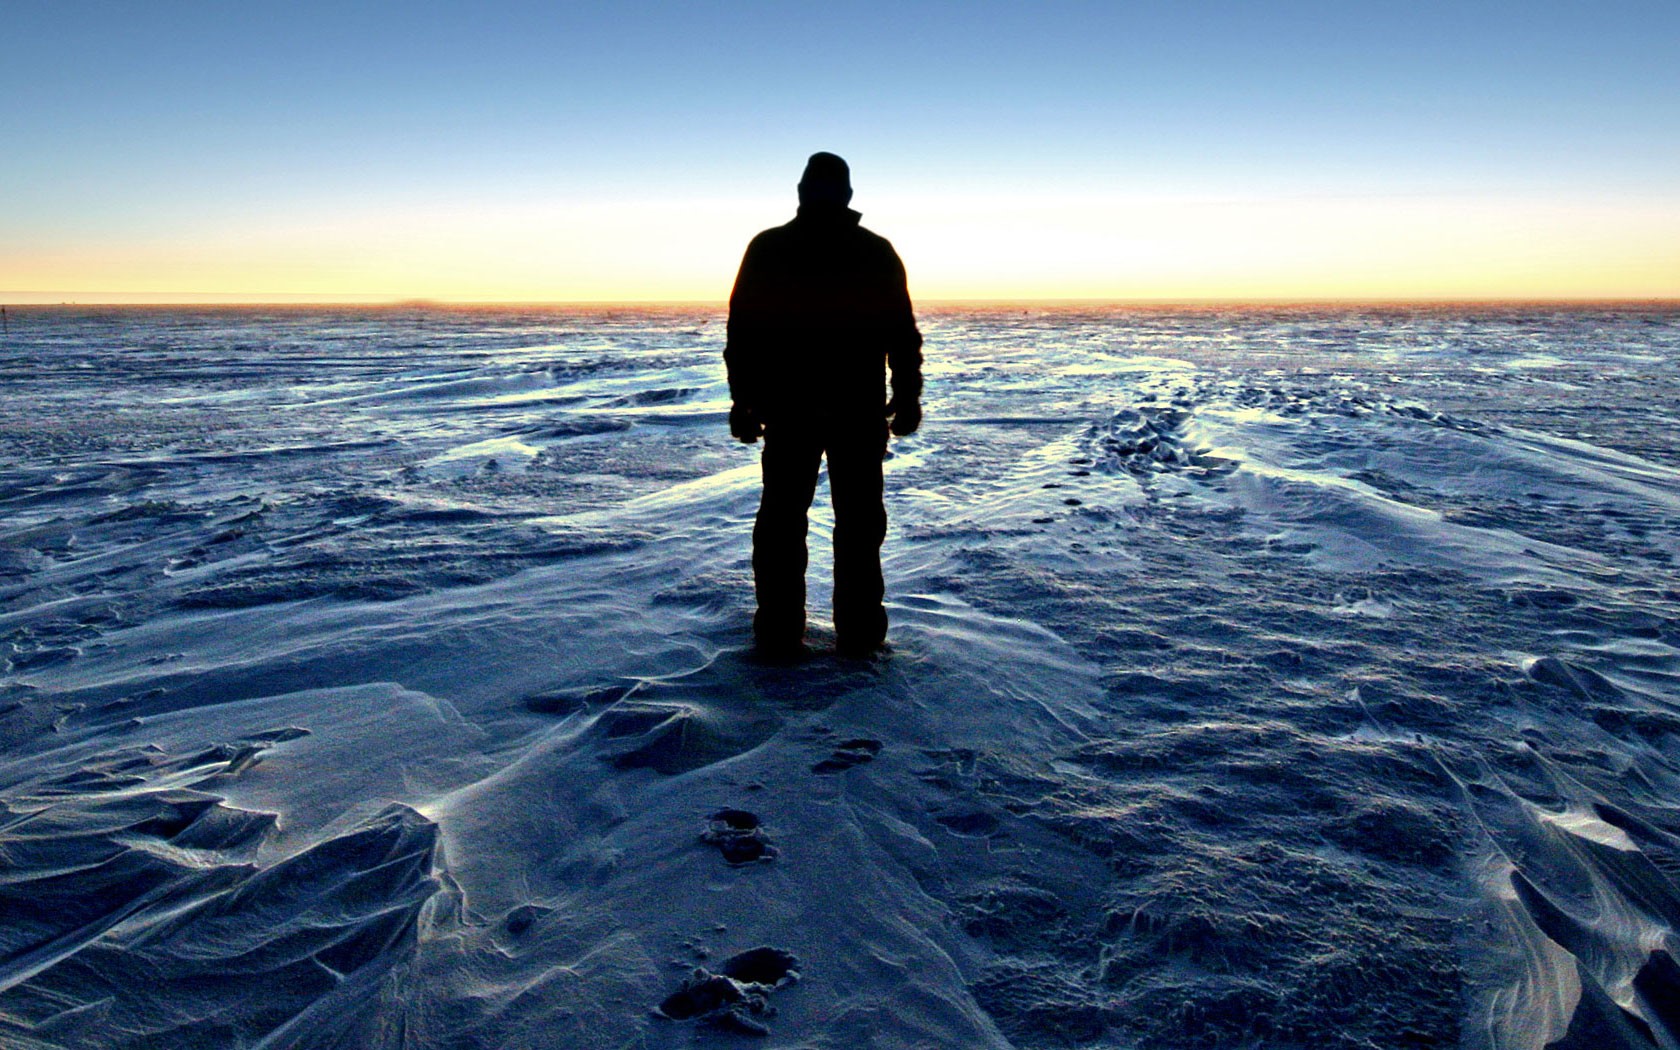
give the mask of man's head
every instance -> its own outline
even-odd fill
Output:
[[[810,156],[798,187],[800,205],[821,208],[842,208],[849,204],[852,194],[849,178],[849,168],[845,161],[837,155],[826,152],[817,152]]]

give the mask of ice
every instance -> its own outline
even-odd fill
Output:
[[[8,1046],[691,1046],[754,1037],[789,1046],[1680,1047],[1680,413],[1680,313],[1667,306],[1127,307],[1030,305],[928,309],[926,424],[887,460],[889,650],[862,662],[832,653],[826,484],[812,513],[812,659],[762,663],[749,650],[758,449],[729,441],[718,308],[15,308],[0,362],[0,1042]]]

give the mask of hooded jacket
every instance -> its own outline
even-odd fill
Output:
[[[848,208],[803,206],[791,222],[759,233],[748,245],[731,295],[725,358],[732,398],[766,423],[808,420],[881,420],[886,399],[887,366],[891,367],[893,395],[902,402],[918,399],[921,391],[921,336],[914,321],[904,269],[890,242],[859,225],[860,213]]]

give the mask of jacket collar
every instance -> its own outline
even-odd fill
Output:
[[[843,207],[800,205],[796,213],[796,221],[805,224],[825,226],[855,226],[859,224],[861,213],[848,207]]]

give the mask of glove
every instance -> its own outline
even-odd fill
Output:
[[[729,425],[732,436],[744,443],[755,443],[764,430],[763,425],[749,407],[736,403],[731,408],[729,415]]]
[[[886,405],[886,413],[891,419],[890,427],[891,433],[897,436],[907,436],[914,433],[920,426],[922,415],[919,399],[908,399],[901,404],[899,399],[895,398]]]

